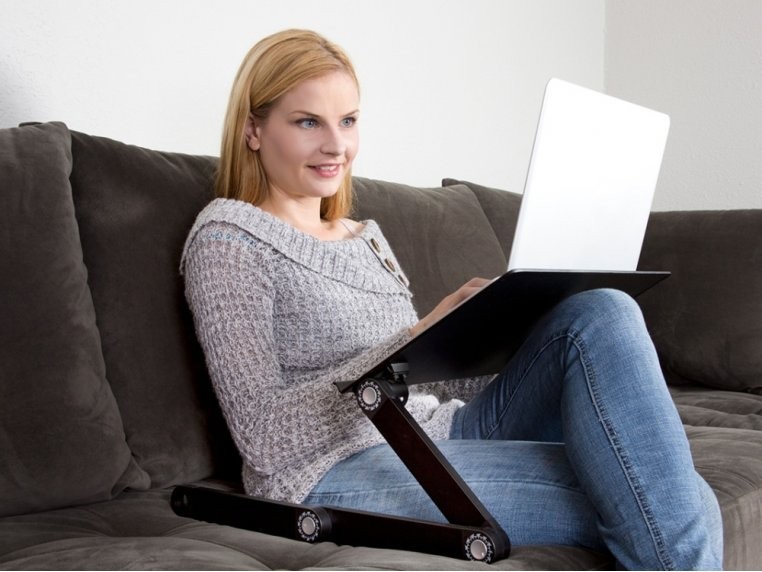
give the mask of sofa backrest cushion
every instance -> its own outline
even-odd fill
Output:
[[[74,161],[71,178],[84,255],[101,337],[107,377],[121,409],[127,441],[138,463],[150,476],[154,488],[205,478],[215,473],[238,476],[240,460],[232,444],[207,375],[204,358],[196,340],[192,318],[185,301],[179,263],[184,241],[198,212],[212,199],[212,177],[217,164],[214,158],[153,151],[108,139],[72,132],[72,146]]]
[[[136,466],[124,437],[121,415],[106,379],[99,334],[80,243],[69,180],[72,163],[70,134],[64,124],[43,124],[0,130],[0,460],[0,516],[25,513],[109,499],[127,486],[147,487],[147,477]]]
[[[762,393],[762,209],[740,210],[720,211],[654,212],[649,221],[639,267],[646,270],[670,270],[673,276],[639,298],[669,382],[673,384],[697,384],[709,387]]]
[[[463,185],[441,188],[422,188],[356,177],[354,181],[355,201],[355,219],[371,218],[377,221],[411,283],[410,287],[414,295],[413,302],[420,317],[427,313],[443,298],[475,276],[491,278],[503,273],[506,267],[506,260],[499,242],[479,202],[473,192]]]
[[[473,192],[480,204],[503,250],[505,259],[509,260],[522,198],[522,194],[481,185],[468,181],[463,181],[451,178],[442,179],[442,186],[451,186],[461,184],[466,186]]]

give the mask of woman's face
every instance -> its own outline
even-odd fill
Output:
[[[246,132],[249,148],[258,152],[270,184],[271,201],[280,197],[301,200],[327,197],[335,194],[351,166],[359,145],[357,122],[359,114],[359,93],[354,80],[345,72],[338,71],[300,83],[285,95],[264,120],[254,118],[249,121]]]

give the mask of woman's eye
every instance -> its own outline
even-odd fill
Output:
[[[342,127],[351,127],[356,123],[357,119],[356,117],[346,117],[348,118],[344,118],[341,122]]]
[[[298,121],[297,122],[298,125],[305,128],[310,129],[312,129],[318,126],[318,123],[316,119],[312,118],[305,118]]]

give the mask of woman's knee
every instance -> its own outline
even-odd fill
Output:
[[[642,326],[643,318],[639,305],[630,295],[620,290],[604,288],[582,292],[569,297],[558,306],[571,313],[574,320],[582,324],[587,324],[599,322],[606,324],[625,322]]]
[[[585,291],[574,295],[569,299],[576,299],[582,304],[597,309],[602,309],[608,311],[639,311],[639,307],[636,301],[628,294],[620,290],[609,288],[600,288]]]
[[[655,364],[653,343],[640,308],[635,300],[624,292],[613,289],[595,289],[571,296],[557,306],[553,328],[564,330],[578,349],[585,348],[594,355],[610,360],[616,360],[619,355],[633,356],[635,352],[643,351],[642,359],[647,359],[649,364]]]

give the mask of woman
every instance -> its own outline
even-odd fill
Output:
[[[349,396],[339,395],[332,382],[354,379],[487,282],[475,277],[420,321],[411,304],[407,281],[376,222],[346,219],[351,203],[351,166],[358,149],[359,88],[352,64],[341,49],[311,31],[288,30],[263,39],[247,54],[234,83],[225,124],[215,200],[201,212],[188,238],[183,260],[187,296],[217,395],[244,463],[244,484],[248,493],[281,500],[343,506],[423,518],[443,518]],[[406,407],[433,439],[516,544],[568,544],[610,551],[623,567],[655,569],[720,568],[722,559],[721,519],[714,494],[694,470],[686,437],[665,385],[654,350],[636,303],[621,292],[601,289],[570,297],[541,322],[497,378],[413,388]]]

